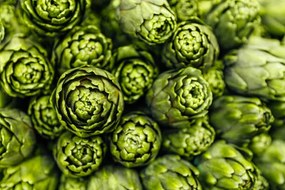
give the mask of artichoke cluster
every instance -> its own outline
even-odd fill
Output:
[[[285,0],[186,0],[38,0],[0,0],[0,190],[97,190],[203,190],[285,190],[285,10]]]

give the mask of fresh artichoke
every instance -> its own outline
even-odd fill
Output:
[[[183,21],[187,20],[192,17],[194,16],[198,16],[198,0],[168,0],[169,4],[171,8],[174,12],[176,16],[178,21]]]
[[[132,45],[128,45],[126,46],[122,46],[118,48],[114,51],[112,56],[111,63],[113,66],[112,72],[117,79],[121,87],[124,98],[125,103],[130,104],[137,102],[150,88],[152,86],[153,82],[158,75],[158,68],[156,64],[152,55],[148,52],[144,50],[141,50]]]
[[[80,137],[87,137],[113,131],[117,125],[124,109],[124,102],[122,92],[118,82],[117,82],[115,77],[110,73],[105,70],[92,66],[86,66],[84,67],[79,67],[68,70],[61,75],[51,97],[54,106],[59,120],[64,127]]]
[[[200,173],[199,178],[202,184],[205,189],[211,189],[220,190],[224,189],[239,190],[253,190],[259,174],[259,172],[256,166],[248,159],[252,156],[248,150],[242,151],[242,149],[237,149],[234,145],[225,143],[225,141],[220,140],[216,140],[208,150],[201,155],[195,158],[194,162]]]
[[[270,38],[263,38],[255,36],[256,37],[251,37],[247,44],[242,47],[227,54],[224,58],[225,71],[224,72],[225,80],[227,87],[234,92],[239,94],[253,96],[257,96],[262,98],[266,100],[285,100],[285,53],[285,46],[278,40]]]
[[[119,124],[117,128],[111,133],[110,138],[110,151],[114,160],[118,162],[124,166],[129,168],[133,167],[144,166],[148,164],[154,160],[159,152],[161,144],[162,138],[160,129],[157,123],[143,112],[134,111],[127,114],[123,115]]]
[[[214,100],[211,106],[209,113],[210,124],[213,126],[217,133],[217,135],[228,142],[240,145],[246,144],[256,135],[269,130],[274,119],[270,110],[259,98],[253,97],[247,97],[235,95],[224,95]]]
[[[69,177],[61,173],[61,176],[59,182],[58,190],[87,190],[87,187],[89,179],[87,178],[82,178],[84,177],[79,178]]]
[[[253,153],[254,154],[258,155],[263,153],[266,149],[271,143],[272,141],[272,137],[267,132],[263,132],[263,133],[256,135],[252,138],[248,145],[247,145],[248,147]]]
[[[111,39],[107,38],[104,34],[100,32],[99,28],[94,25],[87,25],[85,26],[78,26],[68,33],[64,38],[60,38],[56,43],[53,49],[52,60],[53,64],[56,65],[58,73],[61,74],[65,71],[69,69],[82,66],[91,65],[108,70],[112,69],[109,62],[111,57],[112,47],[112,43]]]
[[[70,132],[66,131],[59,137],[53,149],[53,153],[55,161],[56,161],[57,165],[64,175],[68,177],[72,177],[76,178],[88,176],[97,170],[101,166],[106,153],[107,147],[101,136],[96,136],[85,138],[81,138]]]
[[[31,119],[34,128],[37,132],[39,134],[43,137],[47,139],[54,139],[58,137],[65,129],[60,123],[58,118],[57,117],[56,112],[50,100],[50,94],[46,94],[48,95],[42,95],[34,96],[30,101],[28,107],[28,113]]]
[[[48,59],[48,55],[46,50],[38,43],[33,41],[24,35],[18,34],[10,38],[7,42],[3,43],[0,47],[0,83],[2,87],[9,96],[16,97],[24,98],[25,97],[37,95],[41,93],[46,93],[49,91],[54,78],[54,69]]]
[[[161,126],[180,127],[189,126],[190,120],[196,118],[204,116],[208,113],[208,109],[212,102],[213,97],[209,85],[204,78],[200,70],[192,67],[187,67],[179,69],[174,69],[165,71],[158,76],[154,82],[151,88],[146,95],[146,104],[148,107],[152,116]]]
[[[190,125],[182,128],[176,129],[167,129],[162,131],[162,138],[163,136],[162,146],[165,152],[177,154],[183,157],[188,160],[189,160],[207,150],[215,140],[215,132],[214,128],[210,125],[208,121],[208,117],[200,117],[202,118],[193,119]]]
[[[87,190],[142,190],[142,185],[140,180],[139,175],[136,170],[113,164],[112,165],[108,164],[101,167],[101,169],[95,172],[90,176]]]
[[[14,108],[15,109],[9,108],[1,108],[0,111],[0,168],[4,168],[12,166],[18,164],[31,155],[35,147],[36,143],[36,136],[34,130],[33,130],[31,121],[28,115],[24,112],[18,109]]]
[[[202,187],[198,179],[199,172],[196,167],[189,162],[180,158],[178,155],[164,155],[155,159],[155,160],[140,171],[140,175],[143,185],[146,190],[165,190],[188,189],[201,190]]]
[[[190,18],[186,21],[180,22],[177,27],[170,41],[166,42],[163,49],[162,54],[162,61],[167,68],[179,68],[189,66],[195,67],[203,70],[211,67],[216,60],[219,54],[219,46],[216,38],[211,28],[207,25],[197,18]]]
[[[118,13],[118,16],[120,27],[124,32],[133,37],[141,40],[145,42],[146,44],[151,45],[163,44],[171,37],[176,27],[176,18],[175,14],[172,10],[167,0],[125,0],[120,2]]]
[[[67,33],[71,29],[82,21],[85,12],[89,9],[91,4],[90,0],[56,0],[40,1],[24,0],[20,0],[19,3],[19,8],[21,17],[23,22],[33,31],[41,36],[54,37]]]

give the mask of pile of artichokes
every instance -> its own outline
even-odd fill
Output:
[[[285,0],[112,0],[49,0],[43,1],[21,0],[0,0],[0,190],[127,190],[203,190],[285,190]]]

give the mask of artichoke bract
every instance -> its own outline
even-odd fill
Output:
[[[5,30],[3,22],[2,22],[0,18],[0,44],[2,42],[5,36]]]
[[[114,51],[111,60],[111,64],[115,66],[113,66],[112,72],[117,79],[121,87],[124,98],[125,103],[130,104],[134,103],[140,99],[150,88],[152,86],[153,82],[158,75],[158,68],[156,64],[152,55],[148,52],[144,50],[141,50],[132,45],[128,45],[126,46],[122,46],[118,48]]]
[[[140,175],[143,185],[146,190],[163,190],[186,189],[190,189],[201,190],[202,187],[198,179],[199,172],[197,168],[189,162],[183,159],[177,155],[168,154],[157,158],[151,163],[140,171]]]
[[[191,67],[184,67],[186,68],[168,70],[163,72],[157,77],[152,86],[146,95],[146,104],[150,110],[152,116],[161,126],[180,127],[188,126],[191,122],[190,119],[196,118],[204,116],[208,113],[208,109],[212,102],[213,97],[209,85],[203,77],[202,72],[198,69]]]
[[[43,1],[21,0],[19,3],[19,7],[20,13],[22,17],[22,21],[33,31],[38,34],[42,36],[55,37],[63,34],[67,32],[82,21],[85,12],[89,9],[91,4],[90,0],[63,0]]]
[[[128,189],[137,190],[143,190],[142,185],[137,170],[132,169],[121,166],[115,164],[109,165],[111,164],[103,165],[100,169],[90,176],[88,184],[88,190],[124,190]]]
[[[4,168],[12,166],[18,164],[31,155],[35,147],[36,143],[36,136],[34,130],[33,130],[31,121],[28,115],[24,112],[18,109],[14,108],[15,109],[9,108],[1,108],[0,111],[0,168]]]
[[[143,41],[149,45],[153,45],[162,44],[166,42],[172,35],[176,27],[176,18],[175,14],[170,7],[167,0],[125,0],[120,2],[118,13],[118,16],[120,27],[123,31],[132,37],[137,38]]]
[[[192,17],[194,16],[198,16],[198,1],[196,0],[168,0],[170,6],[173,11],[174,11],[178,21],[183,21],[187,20]]]
[[[194,159],[194,163],[200,172],[199,179],[202,185],[207,189],[223,189],[242,190],[246,190],[253,189],[259,175],[259,172],[256,166],[249,159],[246,151],[242,153],[241,149],[237,149],[234,145],[225,143],[225,141],[217,140],[212,145],[208,150],[201,155]]]
[[[47,154],[38,154],[29,158],[17,165],[4,169],[3,173],[3,177],[0,181],[0,189],[4,190],[17,189],[22,189],[45,190],[57,190],[58,181],[58,177],[59,177],[57,168],[55,163],[51,156]]]
[[[220,48],[224,52],[238,47],[246,42],[256,26],[260,23],[259,9],[259,4],[257,0],[227,0],[223,1],[220,1],[213,4],[205,16],[205,22],[213,28],[214,33],[218,40]]]
[[[104,34],[100,32],[99,28],[94,25],[87,25],[85,26],[78,26],[74,28],[65,36],[57,41],[53,49],[52,60],[53,64],[58,68],[57,71],[60,74],[69,69],[86,65],[92,65],[101,68],[109,70],[111,69],[110,62],[112,47],[112,43],[111,39],[107,38]]]
[[[58,137],[65,129],[60,123],[55,110],[50,100],[50,94],[46,94],[48,95],[42,95],[34,96],[30,101],[28,107],[28,113],[31,119],[34,128],[37,132],[39,134],[43,137],[47,139],[54,139]]]
[[[285,102],[283,101],[269,101],[268,103],[267,101],[267,106],[269,107],[271,111],[273,116],[274,116],[274,122],[272,124],[272,128],[283,128],[284,125],[285,127]]]
[[[163,150],[168,153],[174,153],[186,158],[187,160],[191,159],[196,156],[207,150],[214,141],[215,139],[215,132],[214,128],[210,125],[208,121],[208,117],[200,117],[202,118],[193,119],[190,125],[183,128],[175,129],[167,129],[162,131],[162,135],[163,139],[162,144]]]
[[[186,21],[183,21],[178,24],[170,41],[165,43],[162,52],[162,61],[166,67],[171,68],[179,68],[183,67],[190,66],[204,70],[212,66],[216,60],[219,54],[219,46],[216,38],[211,28],[199,19],[195,17],[194,18],[190,18]]]
[[[214,100],[211,106],[209,113],[210,124],[213,126],[218,136],[224,139],[228,142],[240,145],[248,143],[255,135],[268,131],[271,127],[271,123],[275,120],[270,110],[259,98],[253,97],[247,97],[235,95],[224,95]]]
[[[56,161],[57,165],[64,175],[76,178],[88,176],[97,170],[101,166],[106,153],[107,147],[101,136],[94,136],[86,138],[81,138],[70,132],[66,131],[59,137],[53,149],[53,153],[55,161]]]
[[[224,74],[225,80],[227,87],[234,92],[242,95],[257,96],[262,98],[266,100],[276,100],[285,101],[285,58],[284,54],[285,50],[285,46],[278,40],[274,39],[257,37],[251,37],[247,44],[242,47],[227,54],[224,58],[224,63],[225,67]]]
[[[159,152],[161,144],[162,138],[160,129],[157,123],[151,118],[144,113],[138,111],[134,111],[127,114],[123,115],[119,124],[115,130],[110,134],[110,151],[112,156],[115,161],[121,164],[126,167],[134,167],[143,166],[148,164],[154,160]]]
[[[87,178],[79,178],[69,177],[65,175],[62,173],[59,181],[58,190],[87,190],[87,187],[89,179]]]
[[[124,102],[122,92],[119,84],[114,76],[107,71],[93,66],[86,66],[84,67],[79,67],[68,70],[61,75],[51,97],[54,106],[60,123],[68,130],[81,137],[87,137],[113,131],[117,125],[124,109]]]

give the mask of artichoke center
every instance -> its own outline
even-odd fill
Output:
[[[42,72],[44,69],[40,63],[34,62],[26,63],[20,62],[15,65],[14,75],[18,82],[25,84],[35,83],[39,81],[42,77]]]
[[[57,117],[56,112],[53,108],[53,107],[50,106],[45,108],[41,111],[41,115],[43,119],[41,120],[45,121],[43,122],[49,125],[50,126],[55,126],[59,125],[59,121]]]
[[[104,49],[102,44],[98,41],[90,41],[86,39],[82,40],[73,42],[71,46],[72,54],[76,55],[77,59],[79,59],[83,61],[90,61],[95,58],[96,59],[102,56]]]
[[[73,153],[72,155],[76,158],[82,162],[80,163],[89,163],[93,160],[92,153],[93,153],[88,145],[84,144],[83,145],[81,144],[77,144],[76,148],[72,149]]]

